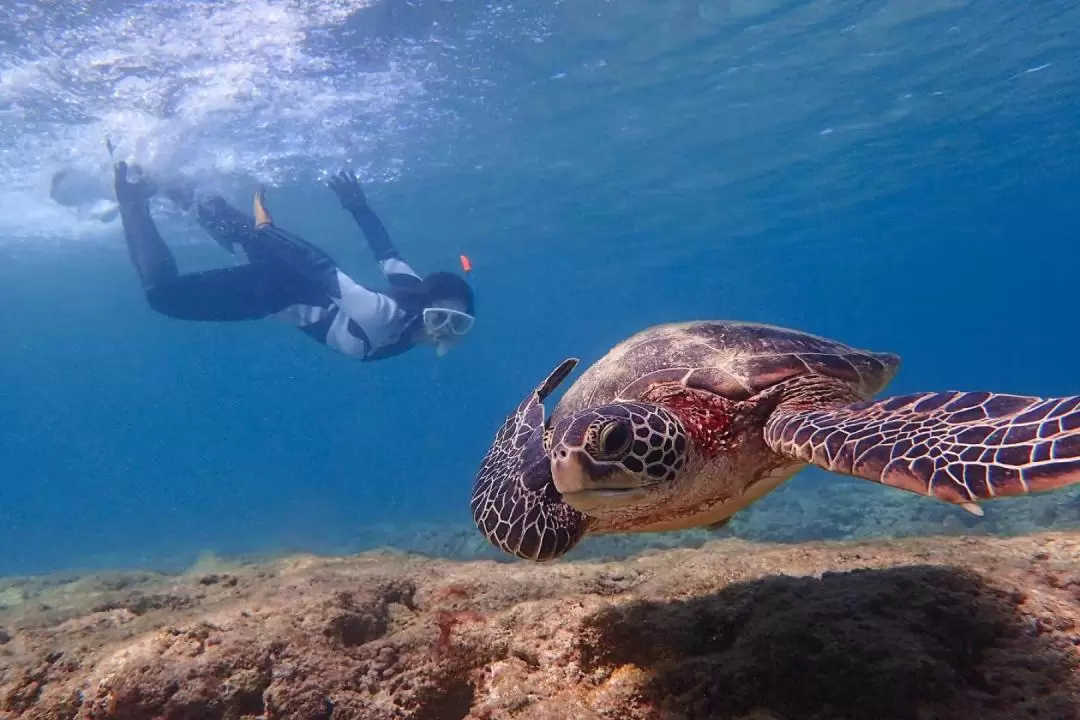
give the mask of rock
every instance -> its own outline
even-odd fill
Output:
[[[208,572],[205,565],[184,576],[134,575],[105,582],[67,578],[62,582],[4,583],[15,594],[36,599],[0,611],[9,640],[0,647],[0,718],[145,720],[192,718],[215,720],[483,719],[738,720],[1080,719],[1080,535],[1059,533],[1006,539],[960,537],[796,545],[757,544],[737,539],[704,540],[698,549],[655,549],[619,562],[560,562],[544,565],[487,561],[457,562],[375,551],[345,558],[293,557]]]

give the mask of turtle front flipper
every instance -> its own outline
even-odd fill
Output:
[[[573,370],[579,360],[571,358],[564,361],[508,415],[485,456],[474,482],[471,506],[475,523],[492,544],[520,558],[536,561],[551,560],[566,553],[581,539],[587,528],[587,517],[564,503],[554,484],[543,438],[545,413],[543,402]]]
[[[812,408],[785,408],[782,403],[765,426],[766,440],[774,451],[838,473],[851,475],[959,505],[980,516],[979,501],[1052,490],[1080,482],[1080,397],[1042,398],[980,392],[939,392],[910,395],[848,405]]]

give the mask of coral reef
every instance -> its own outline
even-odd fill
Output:
[[[888,541],[769,545],[728,538],[708,540],[698,549],[652,550],[618,562],[582,561],[539,565],[486,561],[454,562],[391,552],[370,552],[342,559],[300,556],[173,575],[146,573],[12,579],[0,584],[0,717],[48,720],[266,719],[582,719],[883,720],[1080,718],[1080,535],[1047,534],[1013,538],[938,537]]]

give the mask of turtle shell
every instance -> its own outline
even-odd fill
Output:
[[[863,398],[870,398],[884,387],[896,373],[900,360],[897,355],[859,350],[829,339],[785,328],[755,323],[719,321],[697,321],[653,326],[624,340],[586,370],[565,393],[552,415],[552,422],[584,409],[616,401],[638,400],[648,388],[661,383],[679,383],[738,401],[746,400],[772,386],[799,375],[818,374],[848,382]]]

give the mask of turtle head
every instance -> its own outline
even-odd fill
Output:
[[[682,422],[671,412],[656,404],[636,402],[620,402],[591,408],[562,419],[551,430],[548,449],[554,483],[565,502],[578,511],[597,518],[609,513],[622,515],[633,514],[638,506],[644,511],[675,492],[677,479],[688,461],[689,441]]]

